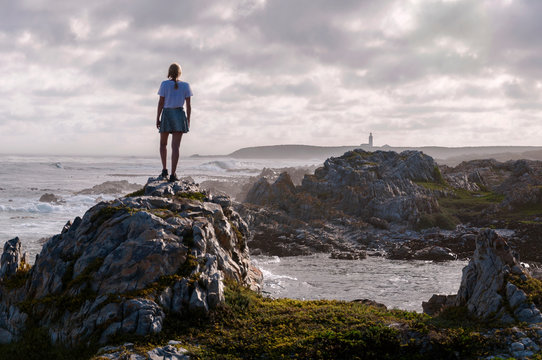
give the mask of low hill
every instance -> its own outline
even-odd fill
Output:
[[[439,164],[456,165],[462,161],[484,158],[496,158],[500,161],[516,160],[521,158],[535,160],[542,160],[542,147],[528,146],[498,146],[476,147],[442,147],[434,146],[412,147],[393,147],[389,146],[375,147],[371,147],[367,145],[329,147],[321,146],[299,145],[274,145],[270,146],[263,146],[242,148],[233,152],[227,156],[235,158],[274,159],[313,159],[335,157],[355,149],[362,149],[366,151],[374,151],[378,150],[393,151],[400,153],[406,150],[414,150],[421,151],[430,156],[436,159]]]
[[[349,146],[329,147],[302,145],[273,145],[271,146],[263,146],[242,148],[228,155],[228,156],[236,158],[270,158],[275,159],[298,158],[302,159],[319,158],[327,158],[333,156],[337,156],[341,155],[347,151],[350,151],[360,146]]]

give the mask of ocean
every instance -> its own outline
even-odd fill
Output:
[[[141,188],[150,176],[157,176],[161,169],[159,157],[93,157],[0,155],[0,244],[16,236],[21,239],[23,251],[27,252],[32,264],[46,239],[60,232],[66,222],[84,214],[88,208],[103,200],[110,200]],[[433,293],[455,293],[459,286],[462,269],[467,263],[459,261],[440,263],[413,261],[393,261],[382,258],[370,258],[355,261],[330,259],[325,253],[317,255],[284,258],[257,256],[253,260],[264,272],[264,294],[274,297],[288,297],[302,299],[326,299],[351,300],[365,298],[383,303],[388,306],[421,312],[421,302],[428,300]],[[195,157],[191,158],[181,158],[178,171],[179,176],[189,176],[197,182],[208,180],[225,181],[258,175],[264,167],[275,168],[318,165],[322,159],[304,160],[269,159],[245,160],[226,158]],[[39,201],[44,194],[52,194],[59,200],[55,203]],[[107,182],[114,182],[112,186],[93,187]]]

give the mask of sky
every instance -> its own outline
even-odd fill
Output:
[[[225,154],[242,147],[281,144],[301,144],[327,146],[366,144],[372,131],[375,146],[445,146],[542,145],[542,20],[542,0],[389,0],[203,0],[92,0],[0,0],[0,154],[130,155],[152,156],[158,153],[158,135],[155,125],[159,86],[172,62],[182,64],[182,80],[190,83],[193,92],[191,130],[182,139],[181,154]]]

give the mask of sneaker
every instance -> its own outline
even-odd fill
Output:
[[[171,174],[169,178],[169,182],[174,182],[179,180],[176,175],[177,174]]]
[[[168,177],[168,171],[167,169],[163,169],[161,175],[159,177],[163,179],[167,179]]]

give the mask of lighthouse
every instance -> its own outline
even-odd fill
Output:
[[[371,147],[372,149],[373,145],[373,137],[372,133],[370,133],[369,138],[369,147]]]

